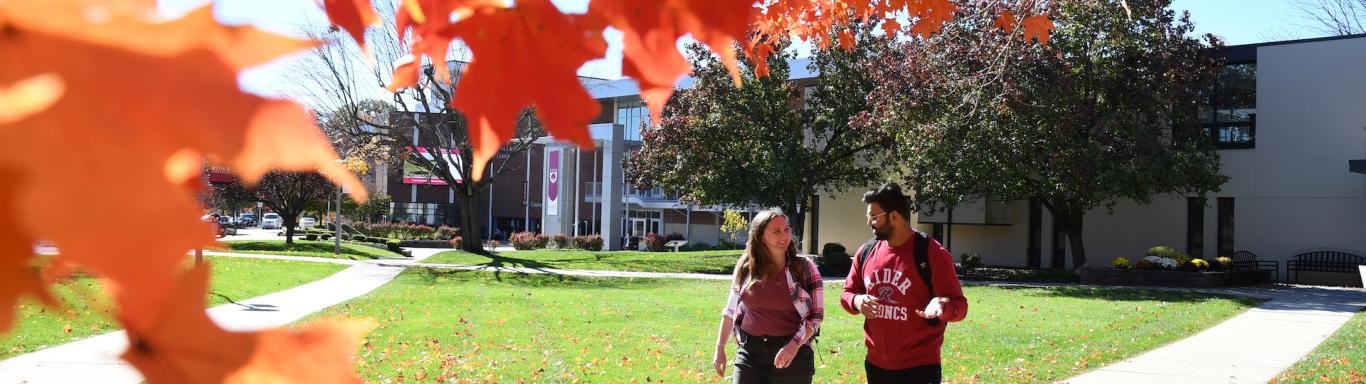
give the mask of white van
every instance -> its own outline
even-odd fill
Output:
[[[282,228],[283,224],[283,218],[279,214],[271,212],[262,214],[261,227],[263,229],[278,229]]]

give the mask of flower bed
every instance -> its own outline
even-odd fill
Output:
[[[1107,285],[1164,286],[1177,287],[1218,287],[1232,285],[1231,273],[1221,271],[1217,272],[1183,271],[1150,269],[1088,268],[1081,270],[1080,275],[1082,284]]]

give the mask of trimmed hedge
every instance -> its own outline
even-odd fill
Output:
[[[570,238],[570,247],[580,249],[592,251],[598,251],[602,250],[603,244],[603,238],[599,235],[587,235],[585,236],[578,236]]]
[[[664,245],[667,241],[665,238],[654,233],[648,233],[645,237],[643,242],[647,251],[652,252],[661,252],[666,250]]]
[[[545,247],[546,241],[543,237],[538,234],[531,232],[516,232],[509,236],[509,240],[516,250],[525,250],[540,249]]]
[[[542,236],[545,240],[545,248],[550,249],[561,249],[570,248],[569,238],[562,234],[554,234],[556,235]]]
[[[509,241],[516,250],[551,249],[579,249],[597,251],[603,249],[603,238],[599,235],[592,235],[569,237],[561,234],[551,235],[543,235],[531,232],[515,232],[509,237]]]
[[[391,238],[403,240],[450,240],[459,234],[459,228],[446,226],[434,227],[416,224],[384,223],[371,224],[367,223],[354,223],[349,226],[370,237],[376,237],[384,239]]]

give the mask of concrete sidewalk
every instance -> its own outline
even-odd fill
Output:
[[[445,249],[414,249],[413,259],[389,260],[383,265],[366,261],[330,259],[252,254],[238,254],[211,252],[206,254],[224,256],[329,262],[353,265],[348,268],[326,278],[286,290],[240,301],[244,305],[227,304],[214,307],[207,311],[210,318],[225,329],[235,331],[248,331],[284,325],[336,304],[361,296],[389,282],[407,266]],[[122,330],[50,348],[0,361],[0,383],[96,383],[133,384],[142,382],[143,378],[136,370],[118,357],[127,347],[127,338]]]
[[[1330,336],[1366,304],[1366,293],[1361,290],[1308,287],[1283,288],[1239,288],[1204,290],[1209,292],[1268,298],[1272,300],[1195,335],[1168,345],[1064,381],[1075,384],[1100,383],[1110,384],[1145,383],[1265,383],[1293,365]]]

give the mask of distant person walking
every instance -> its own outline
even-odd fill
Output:
[[[896,183],[888,183],[866,192],[862,200],[866,205],[866,221],[875,237],[860,248],[845,282],[840,304],[848,313],[864,315],[864,338],[868,351],[864,364],[868,383],[940,383],[942,378],[941,351],[947,323],[961,321],[967,316],[968,303],[962,292],[951,256],[937,241],[910,227],[910,213],[908,200]]]
[[[798,256],[786,215],[771,210],[759,213],[751,220],[747,245],[736,265],[730,291],[720,324],[713,361],[717,374],[723,377],[726,367],[726,346],[734,333],[738,342],[734,363],[734,383],[811,383],[815,372],[811,341],[819,329],[824,313],[822,281],[816,265],[810,259]]]

